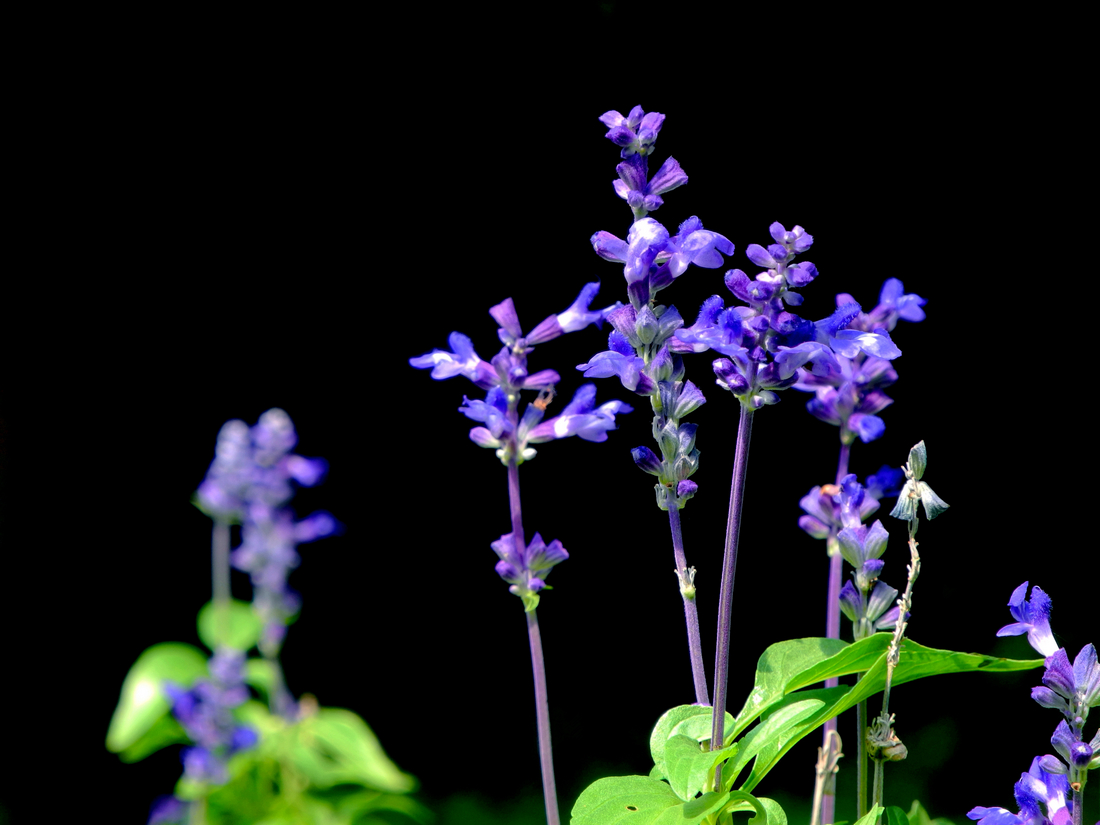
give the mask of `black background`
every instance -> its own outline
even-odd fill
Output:
[[[853,447],[851,469],[862,477],[927,441],[931,483],[952,509],[920,532],[924,571],[916,590],[911,637],[930,646],[1032,658],[1024,639],[996,640],[1012,589],[1027,578],[1054,597],[1054,630],[1071,655],[1095,636],[1095,547],[1084,526],[1093,421],[1077,383],[1089,372],[1085,197],[1075,186],[1079,149],[1058,68],[1004,45],[964,60],[952,34],[849,49],[813,41],[807,19],[727,31],[712,20],[660,17],[608,5],[542,21],[451,14],[387,36],[368,21],[148,21],[136,37],[109,36],[86,48],[83,70],[45,76],[65,112],[63,138],[39,127],[52,160],[43,184],[28,191],[25,217],[35,253],[12,278],[3,409],[4,509],[15,664],[5,680],[25,772],[3,783],[0,801],[12,811],[42,812],[62,789],[79,811],[111,810],[115,822],[141,821],[153,796],[170,791],[181,767],[172,750],[126,766],[101,746],[125,671],[145,647],[164,640],[195,641],[194,614],[209,595],[209,523],[188,501],[207,468],[220,424],[281,405],[297,423],[300,453],[329,459],[328,481],[296,498],[298,514],[327,508],[346,525],[345,535],[301,547],[302,565],[290,578],[305,602],[283,653],[290,689],[363,714],[396,762],[422,780],[424,801],[441,812],[454,794],[477,796],[503,822],[539,821],[539,779],[529,658],[521,606],[494,572],[490,542],[509,529],[504,467],[466,438],[472,424],[455,410],[474,387],[461,378],[439,383],[406,363],[463,330],[486,359],[500,347],[487,308],[512,295],[525,329],[566,308],[586,281],[601,280],[598,307],[625,297],[620,267],[595,257],[587,239],[600,228],[625,237],[631,213],[610,187],[618,155],[597,116],[637,105],[667,114],[652,163],[676,156],[691,179],[653,217],[673,229],[692,214],[737,245],[731,264],[755,272],[743,253],[775,220],[810,231],[820,278],[804,290],[806,317],[824,317],[842,290],[870,309],[888,276],[928,299],[925,323],[900,323],[893,337],[903,351],[882,440]],[[554,571],[541,606],[560,800],[564,810],[599,776],[648,772],[648,731],[664,709],[693,699],[665,515],[654,506],[651,479],[634,469],[628,449],[649,442],[646,403],[604,379],[598,399],[623,398],[637,407],[603,445],[573,439],[543,445],[521,472],[526,532],[561,539],[572,557]],[[838,432],[806,414],[803,395],[791,390],[755,419],[736,593],[733,711],[750,688],[754,661],[769,643],[824,631],[825,546],[798,530],[799,497],[834,475]],[[918,795],[932,814],[960,820],[973,805],[1012,805],[1011,784],[1047,746],[1058,715],[1029,701],[1037,673],[953,676],[899,687],[892,703],[910,758],[889,770],[887,801],[906,807]],[[700,491],[684,512],[685,545],[697,578],[709,672],[737,406],[711,382],[708,355],[687,362],[709,401],[699,412]],[[560,404],[583,382],[573,367],[605,347],[606,330],[575,333],[537,348],[529,364],[561,372]],[[785,802],[810,798],[815,742],[803,742],[757,790]],[[692,321],[703,298],[724,291],[720,270],[691,269],[661,296]],[[883,577],[900,588],[906,555],[901,524],[882,515],[892,534]],[[840,818],[847,810],[852,759],[842,769]],[[234,594],[248,598],[248,580],[234,573]],[[504,23],[510,37],[495,39],[484,25]]]

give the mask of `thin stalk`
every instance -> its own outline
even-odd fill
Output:
[[[829,571],[827,591],[827,617],[826,638],[839,639],[841,610],[840,612],[839,594],[841,589],[842,569],[843,560],[836,541],[829,539]],[[836,775],[835,771],[828,775],[822,795],[821,822],[828,825],[835,820],[835,779]],[[842,441],[839,455],[836,479],[838,485],[848,473],[850,446]],[[823,731],[823,748],[827,751],[832,748],[837,729],[837,720],[835,716],[826,722]],[[825,688],[837,687],[839,682],[837,677],[831,677],[825,681]]]
[[[866,739],[867,723],[867,703],[865,699],[857,705],[857,728],[858,742],[856,766],[857,806],[857,818],[863,817],[868,812],[867,803],[867,758],[868,760]],[[861,677],[857,676],[857,681]]]
[[[827,794],[835,795],[835,778],[838,768],[838,760],[842,756],[840,736],[834,730],[832,734],[818,750],[818,760],[815,771],[816,775],[810,825],[819,825],[823,822],[821,818],[824,807],[823,803]],[[829,805],[830,815],[832,814],[832,804]]]
[[[688,637],[690,657],[697,705],[710,705],[701,647],[701,640],[694,582],[694,568],[688,568],[683,545],[679,510],[675,495],[669,495],[666,499],[668,503],[668,510],[677,575],[683,600]]]
[[[1073,825],[1083,825],[1083,785],[1079,785],[1072,793],[1073,821]]]
[[[230,541],[230,528],[229,523],[215,519],[212,530],[212,600],[214,608],[215,628],[215,647],[225,646],[229,637],[230,607],[231,596],[229,551]]]
[[[535,687],[536,709],[540,757],[546,812],[548,825],[559,825],[559,815],[557,804],[552,752],[545,669],[538,623],[535,609],[526,613]]]
[[[207,825],[207,819],[206,815],[207,809],[207,801],[205,795],[191,801],[188,807],[188,825]]]
[[[753,409],[742,402],[740,410],[724,553],[718,624],[711,748],[717,749],[722,747],[724,734],[724,718],[727,701],[727,687],[730,647],[731,620],[739,535],[750,443]],[[716,774],[716,783],[720,782],[720,766]]]
[[[545,668],[540,634],[535,610],[526,612],[529,641],[535,685],[535,694],[540,760],[547,820],[548,825],[560,825],[553,765]],[[526,548],[522,516],[516,446],[513,441],[511,455],[507,467],[510,510],[513,537],[517,550],[521,557]],[[515,410],[510,410],[510,416],[516,418]]]
[[[886,760],[881,758],[874,758],[874,765],[873,787],[872,800],[872,805],[883,806],[884,784],[884,764]]]

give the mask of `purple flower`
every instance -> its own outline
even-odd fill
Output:
[[[1086,645],[1080,650],[1071,667],[1065,648],[1059,648],[1046,658],[1046,668],[1042,681],[1047,688],[1066,700],[1069,710],[1067,714],[1070,718],[1080,715],[1087,715],[1087,709],[1100,703],[1100,665],[1095,647],[1091,643]],[[1035,605],[1037,587],[1032,590],[1032,607]],[[1048,597],[1047,613],[1049,617],[1049,599]]]
[[[600,116],[599,120],[610,129],[604,136],[621,148],[621,157],[627,158],[636,153],[646,155],[650,153],[665,118],[663,114],[652,112],[646,114],[640,106],[635,106],[626,117],[616,111],[609,111]]]
[[[1032,589],[1030,602],[1025,599],[1028,582],[1025,582],[1014,590],[1008,604],[1011,614],[1017,621],[998,630],[996,635],[1000,637],[1020,635],[1026,632],[1031,646],[1045,657],[1051,656],[1060,649],[1055,641],[1049,623],[1052,603],[1048,595],[1037,586]]]
[[[641,218],[632,225],[625,242],[610,233],[601,231],[592,236],[591,240],[594,250],[604,259],[625,263],[624,271],[631,303],[638,311],[648,303],[653,294],[665,288],[692,264],[706,268],[717,268],[724,262],[720,253],[732,255],[735,247],[725,236],[704,229],[700,220],[694,216],[683,223],[675,236],[671,236],[665,227],[652,218]]]
[[[151,807],[150,814],[147,825],[184,825],[188,821],[189,811],[189,803],[170,795],[166,795],[157,798]]]
[[[880,520],[876,520],[870,527],[861,524],[853,527],[846,527],[839,531],[837,535],[842,556],[856,569],[861,569],[867,560],[880,558],[885,550],[889,536]]]
[[[569,404],[555,417],[540,423],[528,432],[525,443],[538,443],[576,435],[587,441],[602,442],[607,440],[607,431],[616,428],[615,419],[616,414],[633,412],[633,408],[619,400],[610,401],[598,407],[595,406],[596,388],[594,384],[585,384],[580,387]]]
[[[448,339],[452,352],[436,349],[426,355],[409,359],[410,365],[419,369],[432,368],[431,377],[437,380],[442,380],[461,374],[480,385],[484,382],[486,370],[480,365],[485,364],[474,350],[472,342],[469,337],[458,332],[452,332]]]
[[[237,420],[227,422],[219,434],[215,460],[195,497],[200,506],[217,519],[241,522],[241,545],[230,556],[233,566],[250,573],[255,593],[252,607],[265,625],[260,645],[266,655],[276,655],[283,638],[287,621],[299,608],[299,598],[287,586],[288,572],[300,562],[295,545],[336,533],[341,527],[329,513],[318,512],[299,522],[286,506],[294,493],[293,484],[312,486],[321,481],[328,467],[322,459],[308,458],[290,453],[298,441],[293,423],[286,411],[276,408],[266,411],[252,428]],[[445,371],[450,368],[445,360],[438,361]],[[199,753],[193,760],[201,761]]]
[[[607,441],[607,431],[617,428],[615,418],[616,414],[632,412],[633,408],[621,401],[615,400],[596,406],[595,401],[596,389],[594,383],[581,386],[560,414],[546,421],[542,420],[553,394],[543,394],[534,402],[528,405],[515,432],[515,442],[519,463],[534,458],[537,453],[530,445],[576,435],[585,440],[597,442]],[[480,446],[496,450],[503,463],[507,463],[507,443],[505,438],[511,436],[512,426],[505,421],[499,433],[494,433],[491,428],[479,427],[470,430],[470,438]],[[485,402],[467,402],[468,416],[492,424],[498,422],[499,405],[505,402],[502,395],[490,393]]]
[[[651,179],[647,181],[648,167],[647,156],[639,154],[634,154],[615,167],[620,179],[613,182],[616,193],[630,205],[635,214],[636,219],[644,217],[646,213],[655,211],[664,203],[660,195],[687,183],[689,179],[676,160],[669,156]]]
[[[1040,757],[1035,757],[1028,772],[1023,774],[1014,787],[1014,794],[1020,811],[1016,815],[1002,808],[975,807],[966,815],[972,820],[977,820],[980,825],[1070,825],[1072,818],[1067,797],[1071,793],[1067,777],[1043,770]],[[1045,808],[1045,815],[1039,806]]]
[[[499,576],[511,584],[508,591],[524,600],[525,611],[529,612],[537,606],[539,599],[537,592],[546,587],[545,579],[552,567],[567,559],[569,555],[557,539],[546,546],[539,532],[535,534],[530,544],[525,548],[515,541],[514,534],[509,532],[490,544],[500,559],[495,568]]]
[[[226,759],[236,751],[254,745],[259,739],[253,730],[236,724],[232,710],[247,701],[249,694],[244,682],[244,653],[222,648],[209,661],[210,679],[200,679],[189,690],[169,682],[163,685],[172,706],[172,712],[195,746],[184,749],[181,755],[186,775],[193,780],[210,784],[222,784],[227,780]]]
[[[894,628],[901,611],[896,603],[898,591],[881,581],[874,582],[872,589],[847,581],[840,593],[840,607],[845,616],[853,622],[853,634],[855,640],[860,640],[882,630]]]

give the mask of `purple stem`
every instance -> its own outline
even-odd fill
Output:
[[[711,747],[717,749],[722,747],[724,734],[724,718],[727,700],[727,686],[730,646],[731,616],[740,524],[749,451],[753,409],[742,402],[740,411],[727,526],[720,598],[715,676]],[[720,781],[720,766],[715,781]]]
[[[225,645],[228,638],[229,630],[231,593],[229,552],[230,548],[230,525],[226,522],[215,519],[212,530],[212,599],[214,608],[216,648]]]
[[[685,586],[691,581],[682,540],[680,517],[675,494],[666,495],[676,568],[677,577],[680,582],[681,594],[683,598],[691,664],[697,705],[710,705],[702,654],[697,605],[693,585],[689,592],[685,592]]]
[[[539,747],[547,821],[548,825],[559,825],[559,820],[553,764],[545,669],[538,623],[535,609],[526,613],[535,687],[536,707]]]
[[[539,629],[535,610],[526,612],[535,688],[536,711],[540,760],[547,820],[548,825],[559,825],[560,821],[557,800],[553,764],[545,668]],[[516,446],[514,440],[511,445],[511,457],[508,464],[508,487],[513,538],[521,558],[526,547],[523,528]]]
[[[832,553],[829,560],[829,573],[827,593],[827,607],[826,638],[839,639],[840,617],[839,595],[841,588],[842,568],[843,560],[837,547],[829,546]],[[827,825],[835,820],[835,773],[828,777],[822,803],[822,824]],[[848,473],[850,445],[842,442],[841,446],[836,479],[838,485]],[[829,734],[837,729],[837,721],[835,717],[826,722],[823,732],[823,747],[828,751],[836,740]],[[835,676],[825,681],[825,688],[837,687],[839,683]]]

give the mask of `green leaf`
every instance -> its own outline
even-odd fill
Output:
[[[757,766],[772,766],[787,749],[788,740],[795,736],[795,741],[805,735],[802,730],[804,720],[817,717],[823,708],[833,705],[848,692],[847,686],[817,691],[803,691],[770,708],[764,720],[739,740],[741,747],[736,756],[723,770],[723,787],[729,788],[744,768],[756,757]],[[741,790],[750,790],[757,783],[746,781]],[[759,768],[755,766],[751,779]]]
[[[856,821],[853,825],[874,825],[883,811],[882,806],[874,805],[868,813]]]
[[[290,753],[296,767],[304,773],[315,787],[328,787],[342,783],[357,783],[380,790],[398,793],[410,792],[416,785],[416,780],[399,769],[387,756],[374,733],[358,715],[348,710],[332,708],[320,708],[316,715],[305,718],[297,724],[297,740]]]
[[[718,751],[702,751],[699,741],[689,736],[675,734],[666,741],[664,755],[669,783],[679,798],[686,801],[692,799],[703,790],[718,763],[731,757],[738,750],[738,745],[732,745]]]
[[[245,664],[245,682],[254,687],[262,694],[265,699],[269,699],[276,679],[274,666],[269,660],[258,658],[249,658]]]
[[[801,672],[788,681],[785,687],[787,693],[831,678],[859,673],[869,670],[886,650],[892,638],[893,633],[878,633],[849,645],[834,655]]]
[[[169,711],[169,703],[163,689],[163,682],[172,681],[187,687],[207,672],[207,657],[195,647],[180,643],[160,643],[145,650],[131,668],[124,681],[119,702],[112,717],[107,735],[106,746],[108,750],[118,753],[132,746],[145,734],[150,731],[158,720]]]
[[[885,810],[885,815],[883,821],[884,825],[909,825],[909,821],[907,815],[903,809],[897,806],[888,806]]]
[[[786,817],[780,806],[769,799],[758,798],[745,791],[729,791],[729,801],[721,813],[728,814],[752,810],[756,813],[748,822],[752,825],[774,825],[770,821],[770,814],[773,806],[778,809],[784,823],[786,822]]]
[[[683,802],[668,785],[661,781],[641,776],[606,777],[596,781],[582,792],[571,812],[571,825],[689,825],[697,825],[702,819],[722,807],[729,798],[728,794],[709,793],[688,802]]]
[[[757,797],[758,801],[766,811],[767,816],[766,825],[787,825],[787,817],[783,808],[775,801],[769,798],[763,797]],[[750,825],[764,825],[763,821],[757,822],[758,816],[748,821]]]
[[[767,752],[768,760],[758,756],[751,775],[740,788],[750,791],[795,743],[831,718],[884,689],[886,668],[886,651],[891,635],[883,633],[857,642],[838,654],[836,666],[823,665],[813,669],[819,679],[822,673],[844,675],[851,668],[864,666],[872,650],[880,650],[878,657],[855,686],[799,692],[772,703],[773,707],[801,701],[802,697],[810,695],[823,699],[824,703],[819,712],[784,729],[781,735],[770,740],[777,746]],[[1030,669],[1043,666],[1044,659],[1015,660],[927,648],[909,639],[903,643],[901,658],[892,678],[894,687],[926,676],[981,670],[1000,672]],[[803,683],[812,676],[806,670],[792,684]],[[744,746],[739,758],[747,752]]]
[[[227,628],[227,637],[222,644],[236,650],[247,651],[256,645],[262,632],[262,623],[252,610],[250,603],[232,599],[229,604]],[[199,637],[211,651],[215,651],[218,643],[216,626],[217,620],[213,602],[209,602],[200,609],[197,620]]]
[[[907,815],[909,825],[953,825],[952,821],[945,818],[932,819],[919,801],[914,800],[910,810]]]
[[[671,709],[661,716],[651,733],[650,746],[652,758],[659,775],[651,771],[651,775],[663,779],[666,775],[664,751],[669,738],[675,735],[683,735],[694,739],[698,742],[709,741],[711,735],[712,715],[712,708],[698,705],[682,705]],[[727,712],[725,716],[724,736],[727,740],[732,732],[733,717]]]
[[[156,720],[150,728],[133,743],[119,752],[119,756],[122,761],[128,763],[136,762],[165,747],[175,744],[190,743],[190,738],[176,719],[170,713],[165,713]]]
[[[744,730],[771,704],[780,699],[790,689],[786,686],[800,674],[843,651],[849,645],[841,640],[820,638],[805,638],[777,643],[767,648],[758,660],[753,689],[736,719],[733,733],[735,737]]]

